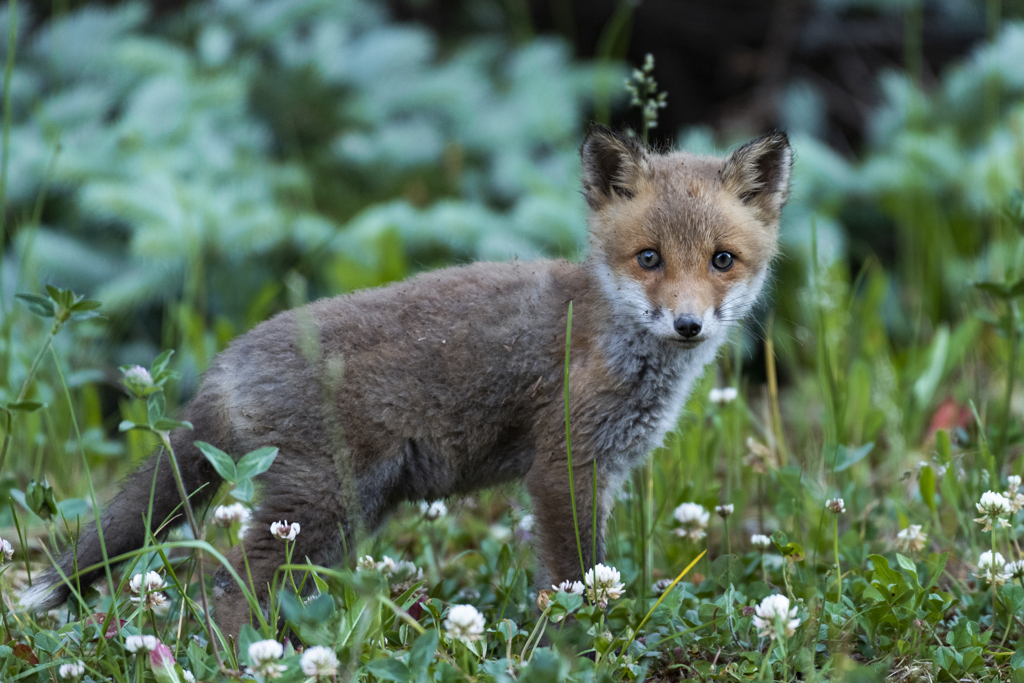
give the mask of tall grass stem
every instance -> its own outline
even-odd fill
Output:
[[[569,301],[566,328],[566,341],[564,371],[564,403],[565,425],[569,485],[575,535],[581,570],[581,578],[585,578],[586,570],[582,550],[577,513],[576,497],[575,492],[570,427],[570,355],[573,308],[573,302]],[[594,602],[597,603],[596,592],[596,579],[594,585]],[[596,501],[592,501],[592,505],[596,505]]]
[[[178,463],[169,439],[169,432],[161,431],[157,433],[167,452],[175,482],[182,500],[183,507],[195,540],[202,541],[200,530],[195,518],[186,488],[185,488]],[[205,582],[205,574],[202,549],[197,551],[197,571],[199,580],[200,596],[204,619],[209,641],[219,669],[223,673],[226,669],[218,649],[211,618]]]

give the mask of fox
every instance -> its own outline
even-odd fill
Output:
[[[284,520],[301,523],[292,556],[324,567],[356,562],[351,552],[360,533],[374,531],[402,502],[446,499],[522,479],[533,506],[537,587],[582,579],[572,501],[581,520],[598,519],[596,534],[588,522],[577,530],[583,558],[603,560],[605,525],[615,497],[631,469],[643,462],[673,428],[694,385],[730,334],[759,301],[777,253],[780,218],[790,190],[792,152],[786,133],[772,130],[723,158],[653,149],[628,132],[592,126],[579,148],[590,246],[582,261],[546,260],[478,263],[427,272],[401,282],[321,300],[278,314],[237,338],[212,360],[195,395],[178,416],[194,428],[172,430],[170,441],[194,507],[208,502],[223,481],[195,444],[202,440],[234,455],[271,445],[279,450],[271,467],[257,479],[257,503],[242,541],[227,557],[265,607],[276,569],[285,562],[286,544],[271,534],[271,524]],[[140,548],[150,532],[160,534],[181,502],[166,451],[158,449],[124,484],[100,517],[108,558]],[[37,611],[60,606],[71,594],[60,573],[88,584],[99,577],[104,548],[93,524],[25,597],[22,604]],[[240,588],[223,566],[213,574],[213,616],[222,631],[235,637],[254,616]],[[572,310],[566,413],[565,359],[569,306]],[[566,452],[567,414],[575,475],[572,479]],[[152,528],[145,527],[150,503]]]

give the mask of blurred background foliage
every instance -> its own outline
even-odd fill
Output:
[[[751,417],[728,433],[754,432],[778,456],[794,458],[826,485],[825,453],[875,442],[870,471],[849,471],[831,482],[864,505],[924,456],[935,428],[952,429],[965,453],[987,439],[999,445],[992,466],[977,469],[976,489],[1013,467],[1024,401],[1005,371],[1019,350],[1020,322],[1016,304],[972,287],[975,281],[1011,282],[1019,277],[1022,244],[1014,218],[1006,216],[1024,164],[1024,30],[1020,3],[988,0],[645,2],[494,1],[221,0],[203,3],[9,3],[1,16],[0,53],[11,54],[9,113],[4,116],[6,189],[0,303],[0,400],[13,400],[49,328],[16,303],[13,295],[54,283],[102,301],[102,320],[73,323],[54,340],[55,361],[42,363],[29,391],[47,410],[17,415],[5,488],[47,476],[62,496],[83,494],[71,408],[78,414],[89,465],[103,483],[151,449],[145,435],[116,435],[119,420],[139,418],[116,384],[118,364],[147,363],[163,348],[173,348],[184,401],[214,354],[235,336],[284,308],[468,260],[582,256],[586,242],[585,205],[579,191],[578,144],[590,120],[637,126],[621,87],[629,65],[650,51],[669,101],[654,143],[717,154],[772,125],[788,129],[797,154],[772,302],[704,382],[746,384]],[[663,498],[755,496],[740,467],[742,440],[706,438],[706,392],[697,391],[664,466],[695,485],[674,486]],[[892,521],[923,500],[888,502]],[[800,498],[791,498],[776,513],[796,520]],[[768,398],[774,376],[780,388],[781,414]],[[961,521],[952,511],[941,527],[952,537]]]

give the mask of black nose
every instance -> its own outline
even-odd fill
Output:
[[[695,315],[689,314],[684,314],[675,319],[674,326],[679,335],[685,338],[692,338],[696,336],[701,332],[702,326],[701,321]]]

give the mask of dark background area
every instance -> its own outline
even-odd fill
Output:
[[[866,115],[879,100],[877,77],[882,70],[912,67],[927,88],[948,64],[964,56],[986,33],[988,7],[983,1],[903,2],[850,3],[807,0],[645,0],[634,5],[613,0],[522,1],[508,0],[500,4],[504,12],[484,13],[477,2],[424,2],[420,0],[390,0],[393,15],[402,20],[423,22],[442,36],[454,37],[491,20],[497,29],[510,16],[513,36],[525,32],[558,33],[570,40],[581,58],[609,54],[641,65],[647,52],[657,56],[655,74],[661,88],[670,94],[669,107],[661,112],[658,136],[670,139],[683,125],[708,124],[721,132],[758,130],[786,124],[780,115],[780,99],[788,85],[798,81],[809,86],[823,99],[827,113],[820,136],[841,152],[852,153],[864,142]],[[1002,19],[1019,16],[1024,2],[1003,2]],[[627,16],[617,39],[612,34],[617,12]]]
[[[886,69],[905,69],[918,75],[925,88],[934,83],[947,65],[965,56],[1000,21],[1024,15],[1024,0],[1002,1],[997,17],[985,0],[589,0],[385,0],[395,19],[427,25],[443,40],[453,41],[480,30],[504,32],[521,41],[538,34],[560,34],[572,44],[577,56],[587,58],[607,56],[638,65],[649,52],[657,58],[655,74],[661,89],[670,93],[670,106],[660,113],[660,125],[653,138],[662,142],[672,139],[681,127],[704,123],[723,133],[744,133],[787,124],[780,110],[786,88],[796,82],[809,87],[825,105],[826,115],[818,135],[843,154],[855,153],[865,141],[865,118],[879,100],[878,75]],[[54,13],[84,4],[30,0],[33,23],[41,23]],[[167,16],[191,4],[185,0],[152,0],[155,17]],[[617,125],[637,125],[629,118],[620,118]],[[619,117],[636,116],[635,112],[618,112]]]

